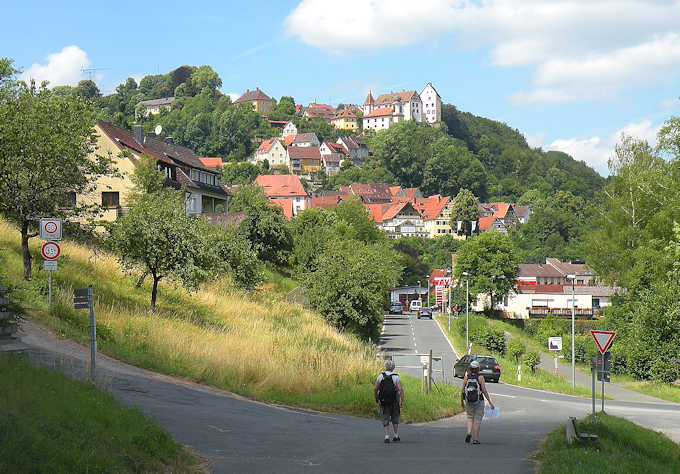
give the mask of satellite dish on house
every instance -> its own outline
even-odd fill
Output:
[[[161,134],[162,130],[162,126],[160,124],[156,126],[154,130],[155,133],[158,137]]]

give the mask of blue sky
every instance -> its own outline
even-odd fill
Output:
[[[105,94],[130,75],[138,79],[147,74],[164,73],[184,64],[212,66],[223,78],[223,93],[239,93],[258,86],[274,98],[292,94],[298,103],[362,103],[369,89],[376,93],[405,89],[419,90],[431,80],[444,100],[462,110],[502,121],[522,132],[533,146],[563,150],[607,175],[606,161],[622,131],[653,142],[657,130],[669,116],[680,113],[680,0],[552,0],[418,0],[278,0],[242,2],[217,1],[175,2],[64,2],[16,2],[2,7],[6,16],[3,53],[24,70],[24,78],[49,79],[53,85],[74,83],[89,76],[81,68],[98,68],[91,74]]]

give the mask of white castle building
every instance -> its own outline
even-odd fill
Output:
[[[413,90],[383,94],[374,99],[370,90],[363,105],[363,116],[362,121],[363,129],[383,130],[388,128],[394,123],[409,120],[421,122],[435,123],[441,121],[441,113],[442,103],[441,98],[432,84],[428,83],[420,94]]]

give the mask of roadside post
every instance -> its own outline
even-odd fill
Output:
[[[74,309],[90,309],[90,350],[91,354],[90,377],[94,382],[95,376],[96,352],[96,322],[93,307],[93,289],[91,285],[86,288],[76,289],[74,291]]]
[[[60,245],[56,242],[61,240],[62,236],[62,220],[59,218],[41,218],[39,224],[39,234],[41,239],[45,241],[41,248],[41,254],[44,258],[43,265],[43,269],[49,272],[48,281],[48,312],[52,313],[52,272],[58,268],[58,264],[57,260],[61,252]]]
[[[593,424],[595,421],[595,413],[596,395],[595,397],[596,389],[596,382],[597,360],[597,356],[593,355],[591,358],[591,364],[590,369],[591,367],[592,389],[592,410]]]
[[[591,334],[599,350],[600,354],[597,358],[598,380],[602,380],[602,410],[604,413],[605,401],[605,382],[610,382],[610,354],[608,350],[611,346],[614,337],[616,333],[613,331],[608,331],[590,330]],[[593,380],[593,399],[595,396],[595,386]]]
[[[554,370],[553,368],[554,375],[558,375],[558,352],[562,350],[562,336],[556,337],[548,337],[548,349],[553,353],[554,363]]]

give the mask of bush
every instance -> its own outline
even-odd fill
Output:
[[[517,364],[519,363],[520,359],[525,352],[527,348],[520,342],[515,340],[511,340],[507,345],[507,353],[510,357],[514,359]]]
[[[540,323],[535,336],[541,344],[547,346],[548,338],[552,337],[563,336],[563,330],[559,322],[555,316],[549,313]]]
[[[665,358],[659,358],[652,364],[651,371],[651,378],[656,382],[668,384],[673,384],[678,377],[678,371],[677,364],[668,360]]]
[[[501,354],[505,354],[506,348],[506,343],[503,329],[487,326],[481,332],[478,336],[478,341],[477,342],[493,352],[497,352]]]
[[[589,363],[591,356],[596,355],[598,352],[597,348],[591,336],[579,335],[575,335],[575,346],[574,350],[575,360],[582,363]],[[569,335],[563,338],[563,348],[562,353],[567,360],[571,361],[571,336]]]
[[[524,365],[530,369],[532,373],[535,373],[535,369],[540,363],[540,356],[534,351],[530,351],[525,354],[522,360]]]

